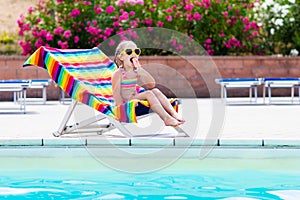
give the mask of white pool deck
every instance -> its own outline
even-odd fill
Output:
[[[297,98],[293,103],[288,99],[274,99],[271,104],[264,104],[259,97],[257,104],[251,103],[246,99],[231,98],[228,104],[224,104],[220,99],[182,99],[182,113],[184,118],[187,122],[181,126],[191,137],[163,137],[133,138],[119,137],[120,133],[117,129],[110,131],[103,135],[99,135],[93,132],[86,134],[78,134],[64,135],[60,137],[54,137],[52,133],[57,130],[70,103],[62,104],[57,101],[49,101],[44,105],[40,103],[27,103],[27,113],[23,114],[13,102],[0,102],[0,146],[68,146],[91,145],[106,145],[110,144],[128,146],[159,146],[163,145],[176,146],[184,146],[188,145],[195,146],[207,145],[228,146],[287,146],[300,147],[300,125],[299,121],[300,111],[300,105]],[[141,120],[138,125],[141,131],[145,130],[149,131],[154,123],[160,123],[158,117],[150,118],[146,117]],[[171,130],[170,127],[165,128],[162,124],[154,127],[156,127],[155,132],[160,134]],[[78,116],[87,112],[80,110],[76,115]],[[75,121],[76,116],[71,119]]]

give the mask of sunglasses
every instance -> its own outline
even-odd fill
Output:
[[[124,49],[121,53],[121,54],[124,53],[128,55],[131,55],[133,53],[138,56],[141,54],[141,49],[137,48],[135,49]]]

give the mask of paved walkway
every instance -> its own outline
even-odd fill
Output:
[[[300,125],[299,120],[300,104],[296,103],[292,104],[288,101],[270,105],[262,104],[260,98],[258,104],[243,103],[240,99],[235,99],[236,102],[225,105],[218,99],[182,99],[182,113],[187,122],[181,127],[191,136],[190,139],[186,138],[178,138],[176,144],[186,140],[195,139],[199,141],[219,139],[218,141],[219,145],[234,145],[236,144],[261,145],[275,144],[280,145],[295,145],[300,146]],[[27,108],[27,113],[24,114],[18,110],[12,110],[10,109],[19,107],[12,102],[0,102],[0,138],[2,145],[14,140],[24,140],[26,145],[26,140],[43,140],[44,145],[46,140],[57,141],[61,141],[73,138],[79,138],[75,135],[71,135],[57,138],[52,135],[58,128],[68,108],[69,104],[62,104],[56,101],[47,101],[46,105],[35,103],[28,103]],[[166,129],[168,132],[170,128],[164,128],[160,120],[154,115],[143,119],[138,124],[138,129],[135,124],[131,130],[137,130],[149,132],[163,133]],[[85,116],[91,116],[96,115],[94,111],[86,106],[80,106],[72,117],[71,123]],[[87,138],[94,138],[89,141],[105,137],[94,133],[83,136]],[[117,129],[109,132],[108,135],[115,134],[121,134]],[[154,122],[159,125],[153,126]]]

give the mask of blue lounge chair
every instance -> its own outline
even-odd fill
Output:
[[[227,97],[228,97],[227,93],[227,89],[234,89],[232,88],[239,89],[243,89],[248,88],[249,90],[249,94],[250,102],[252,102],[252,90],[254,91],[255,103],[257,103],[257,88],[260,84],[261,86],[261,79],[259,78],[222,78],[220,79],[216,79],[215,82],[221,85],[221,98],[223,98],[227,103]]]
[[[271,103],[272,92],[271,91],[272,88],[291,88],[291,98],[292,104],[294,99],[294,94],[295,88],[298,88],[299,92],[299,102],[300,100],[300,78],[284,77],[270,77],[266,78],[263,78],[264,87],[263,94],[263,100],[265,103],[266,89],[268,90],[268,94],[269,104]]]
[[[18,96],[22,97],[22,101],[20,101],[20,110],[23,111],[24,115],[26,112],[26,90],[31,84],[31,80],[0,80],[0,92],[13,92],[14,96],[14,102],[18,101],[17,100],[17,96]]]

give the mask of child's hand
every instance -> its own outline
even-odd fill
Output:
[[[130,59],[133,64],[134,68],[138,69],[142,66],[141,65],[138,60],[137,58],[132,58]]]

